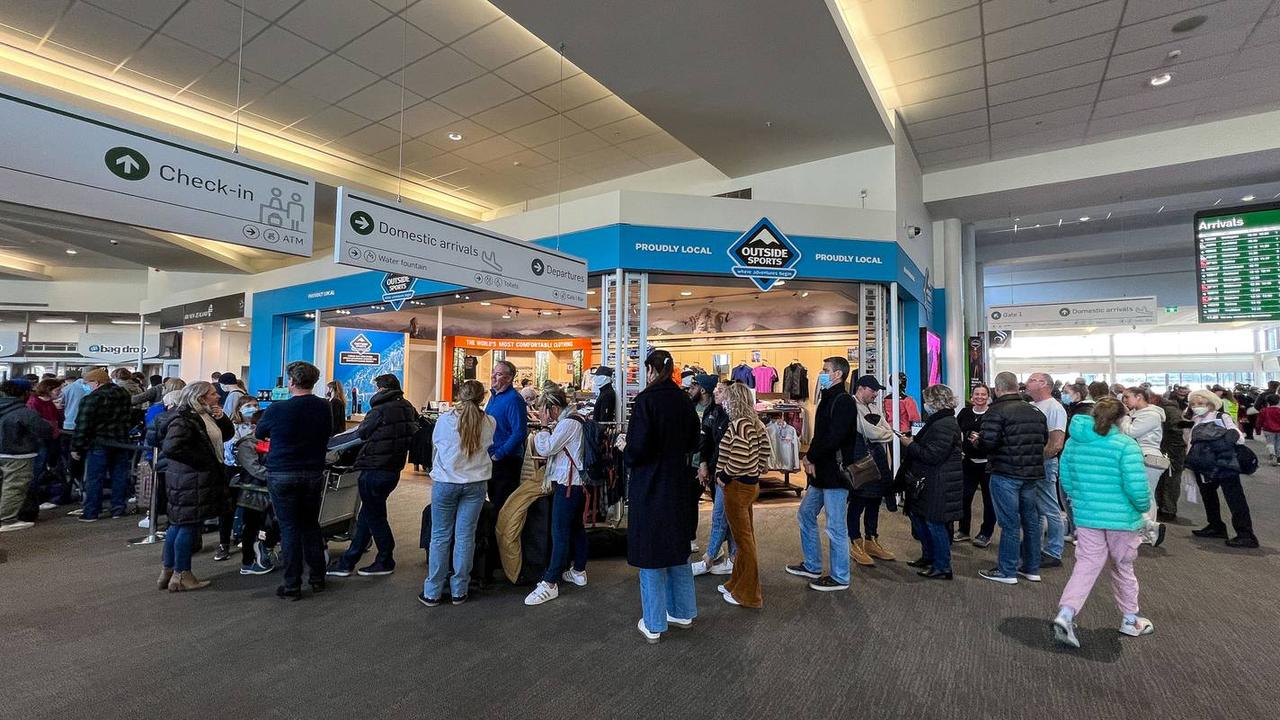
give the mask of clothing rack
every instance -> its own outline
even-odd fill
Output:
[[[769,472],[781,473],[782,477],[781,481],[768,477],[762,476],[759,481],[761,493],[768,492],[794,492],[797,498],[802,496],[804,488],[791,483],[790,478],[792,473],[801,472],[797,469],[787,468],[774,468],[770,467]],[[800,444],[801,430],[788,420],[788,414],[803,413],[803,407],[790,403],[777,403],[757,411],[761,421],[768,425],[770,416],[777,415],[782,415],[783,419],[796,430],[796,442]]]

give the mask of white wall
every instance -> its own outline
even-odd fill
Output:
[[[897,214],[897,240],[911,258],[921,269],[930,270],[935,286],[942,286],[941,272],[934,270],[934,249],[933,222],[923,202],[923,179],[916,156],[905,134],[899,133],[894,148],[895,207]],[[913,238],[907,232],[908,225],[921,228],[920,234]],[[899,117],[898,126],[903,125]]]
[[[115,270],[107,271],[91,268],[58,268],[51,271],[55,280],[48,281],[0,280],[0,307],[14,303],[36,303],[45,306],[37,308],[27,307],[17,309],[46,310],[61,312],[85,312],[138,313],[141,300],[145,297],[148,275],[147,270]]]
[[[215,326],[206,326],[202,329],[190,328],[183,330],[182,341],[182,357],[180,367],[180,376],[188,381],[207,380],[213,371],[234,373],[239,377],[242,373],[242,369],[249,364],[249,352],[250,332],[225,330]]]

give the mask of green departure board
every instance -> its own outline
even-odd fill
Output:
[[[1222,322],[1280,320],[1280,205],[1265,205],[1242,208],[1204,210],[1195,215],[1198,309],[1200,322]]]

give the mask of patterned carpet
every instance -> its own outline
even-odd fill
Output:
[[[273,597],[278,576],[240,577],[235,562],[212,563],[212,534],[193,569],[214,582],[206,592],[172,595],[154,590],[159,547],[127,548],[125,540],[140,533],[129,519],[82,525],[62,516],[0,539],[8,560],[0,565],[0,717],[17,719],[82,717],[447,718],[653,717],[658,718],[1079,718],[1263,718],[1280,716],[1280,550],[1280,469],[1267,466],[1245,483],[1262,549],[1239,552],[1189,535],[1204,520],[1199,506],[1185,505],[1163,548],[1141,552],[1142,609],[1156,624],[1154,636],[1122,638],[1105,576],[1080,619],[1081,651],[1054,646],[1047,627],[1070,567],[1047,571],[1043,584],[995,585],[975,575],[993,564],[994,550],[956,545],[954,583],[922,581],[903,563],[918,551],[902,515],[882,516],[882,539],[901,559],[872,569],[856,568],[850,592],[819,594],[781,570],[800,554],[793,499],[756,508],[766,608],[756,612],[722,603],[713,577],[698,579],[699,618],[691,631],[670,631],[656,647],[645,644],[634,627],[640,609],[635,572],[619,559],[592,562],[589,587],[565,589],[559,600],[533,609],[521,605],[525,589],[503,586],[462,607],[424,608],[415,601],[426,566],[415,539],[428,484],[408,475],[393,498],[399,565],[395,576],[331,581],[332,591],[294,604]]]

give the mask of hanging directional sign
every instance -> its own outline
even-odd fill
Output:
[[[586,308],[586,261],[532,244],[385,201],[351,193],[340,186],[337,193],[335,263],[388,272],[384,285],[385,296],[412,297],[411,284],[399,291],[391,288],[393,278],[421,278],[563,305]]]
[[[0,200],[307,257],[312,254],[315,195],[314,182],[233,154],[219,152],[7,89],[0,90]]]

